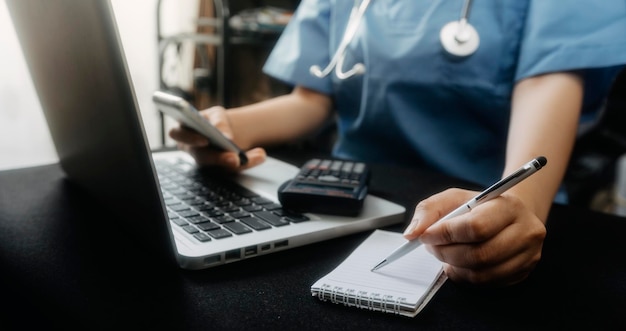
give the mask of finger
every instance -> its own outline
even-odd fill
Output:
[[[529,259],[522,257],[509,260],[503,263],[482,268],[467,268],[459,267],[449,264],[444,264],[444,271],[451,280],[458,283],[470,283],[474,285],[486,285],[498,287],[512,285],[520,282],[526,279],[535,267],[541,257],[539,253],[536,257]]]
[[[199,113],[204,117],[214,126],[226,137],[231,140],[232,140],[234,136],[230,122],[226,113],[226,109],[220,106],[214,106]]]
[[[496,235],[516,220],[516,207],[511,206],[505,198],[499,197],[482,205],[476,207],[468,213],[434,224],[425,230],[420,238],[424,243],[436,245],[443,245],[457,243],[473,243],[485,241]]]
[[[248,162],[244,165],[240,165],[240,159],[237,153],[227,152],[221,153],[216,160],[217,164],[231,171],[240,171],[251,168],[257,166],[265,161],[266,157],[266,151],[262,148],[255,148],[246,152],[246,157],[248,158]]]
[[[449,189],[445,191],[434,195],[421,201],[416,207],[411,221],[408,227],[405,229],[404,233],[405,239],[412,240],[419,236],[429,227],[448,213],[455,209],[460,205],[473,197],[476,192],[458,189]]]
[[[169,132],[169,136],[176,141],[180,143],[186,144],[191,146],[202,147],[209,145],[209,140],[205,137],[195,131],[181,125],[173,128]]]
[[[478,269],[500,264],[511,260],[520,259],[520,261],[529,260],[533,260],[540,255],[541,250],[546,231],[544,227],[539,226],[530,228],[525,224],[517,223],[508,227],[489,240],[482,242],[467,244],[435,245],[428,244],[425,248],[436,257],[441,260],[458,267],[474,269]]]
[[[184,143],[178,143],[178,148],[186,152],[192,156],[195,160],[198,165],[205,166],[214,165],[218,164],[218,160],[220,159],[220,154],[225,153],[223,152],[212,148],[206,147],[198,147],[194,146]]]
[[[496,245],[484,243],[478,244],[465,244],[443,245],[426,245],[426,249],[438,259],[459,268],[478,269],[484,268],[502,263],[509,259],[515,258],[516,255],[523,254],[524,249],[520,247],[505,246],[500,249],[496,248]]]
[[[467,239],[461,242],[456,239],[460,237],[453,232],[443,232],[443,240],[437,240],[442,243],[433,243],[430,236],[423,235],[420,239],[427,244],[427,249],[435,256],[441,260],[459,267],[473,268],[482,267],[486,265],[499,263],[516,255],[529,248],[523,243],[515,242],[515,232],[507,228],[501,231],[495,232],[492,236],[487,239]]]
[[[245,169],[251,168],[259,165],[265,161],[267,156],[265,149],[261,148],[254,148],[252,149],[247,151],[246,154],[248,161],[244,168]]]

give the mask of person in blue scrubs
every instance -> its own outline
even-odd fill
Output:
[[[362,73],[340,78],[332,71],[323,78],[311,73],[311,66],[326,67],[336,53],[347,28],[351,10],[364,2],[341,0],[302,0],[264,67],[265,73],[294,86],[292,93],[258,103],[228,110],[218,106],[203,111],[204,116],[238,144],[248,150],[249,168],[264,161],[264,146],[294,141],[314,132],[330,118],[336,117],[338,136],[333,152],[334,157],[407,166],[424,163],[450,175],[487,186],[541,154],[548,159],[547,167],[499,197],[447,222],[436,223],[437,219],[476,195],[474,191],[450,189],[419,202],[404,236],[408,239],[419,237],[444,264],[445,272],[453,281],[506,286],[526,279],[540,259],[547,215],[560,187],[578,131],[598,115],[613,79],[626,61],[626,1],[617,0],[566,2],[554,0],[499,1],[487,0],[471,2],[469,21],[480,37],[479,48],[467,57],[452,56],[443,49],[439,32],[449,22],[458,20],[464,4],[464,0],[371,0],[343,53],[339,68],[345,73],[361,62],[365,69]],[[201,164],[218,164],[233,170],[240,170],[237,154],[211,151],[205,138],[182,128],[174,128],[169,134]]]

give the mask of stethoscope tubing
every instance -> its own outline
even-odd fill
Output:
[[[355,75],[365,73],[367,67],[362,63],[356,63],[350,70],[343,72],[343,66],[347,48],[355,36],[359,26],[367,9],[370,4],[371,0],[363,0],[357,5],[359,0],[355,0],[355,4],[351,11],[347,26],[341,41],[331,60],[324,69],[317,65],[311,66],[309,71],[314,77],[323,78],[329,75],[334,70],[337,77],[342,80],[347,79]],[[469,15],[473,0],[465,0],[459,20],[450,22],[443,27],[440,32],[440,38],[442,45],[446,52],[455,57],[466,57],[474,53],[479,45],[479,36],[477,32],[469,22]]]
[[[326,77],[334,69],[338,78],[342,79],[346,79],[358,73],[363,73],[365,70],[365,66],[358,62],[352,69],[346,72],[342,71],[343,64],[345,57],[345,52],[348,46],[355,36],[363,16],[369,5],[371,0],[363,0],[359,6],[353,6],[347,26],[342,39],[337,50],[328,65],[322,70],[316,64],[310,68],[310,72],[315,76],[321,78]],[[358,0],[354,0],[356,5]]]

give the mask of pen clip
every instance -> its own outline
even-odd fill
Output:
[[[506,188],[506,185],[511,181],[527,173],[530,169],[527,167],[522,167],[507,177],[503,180],[499,181],[491,186],[487,189],[475,197],[476,202],[483,200],[492,194],[499,194],[499,189],[503,189],[503,192]]]

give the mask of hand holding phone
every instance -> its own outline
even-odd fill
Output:
[[[209,139],[211,145],[223,150],[238,153],[241,166],[245,165],[248,160],[244,151],[239,148],[236,144],[226,137],[214,126],[211,123],[201,116],[196,108],[184,99],[175,95],[161,91],[155,91],[153,94],[153,100],[159,111],[175,119],[187,127],[195,131]]]

